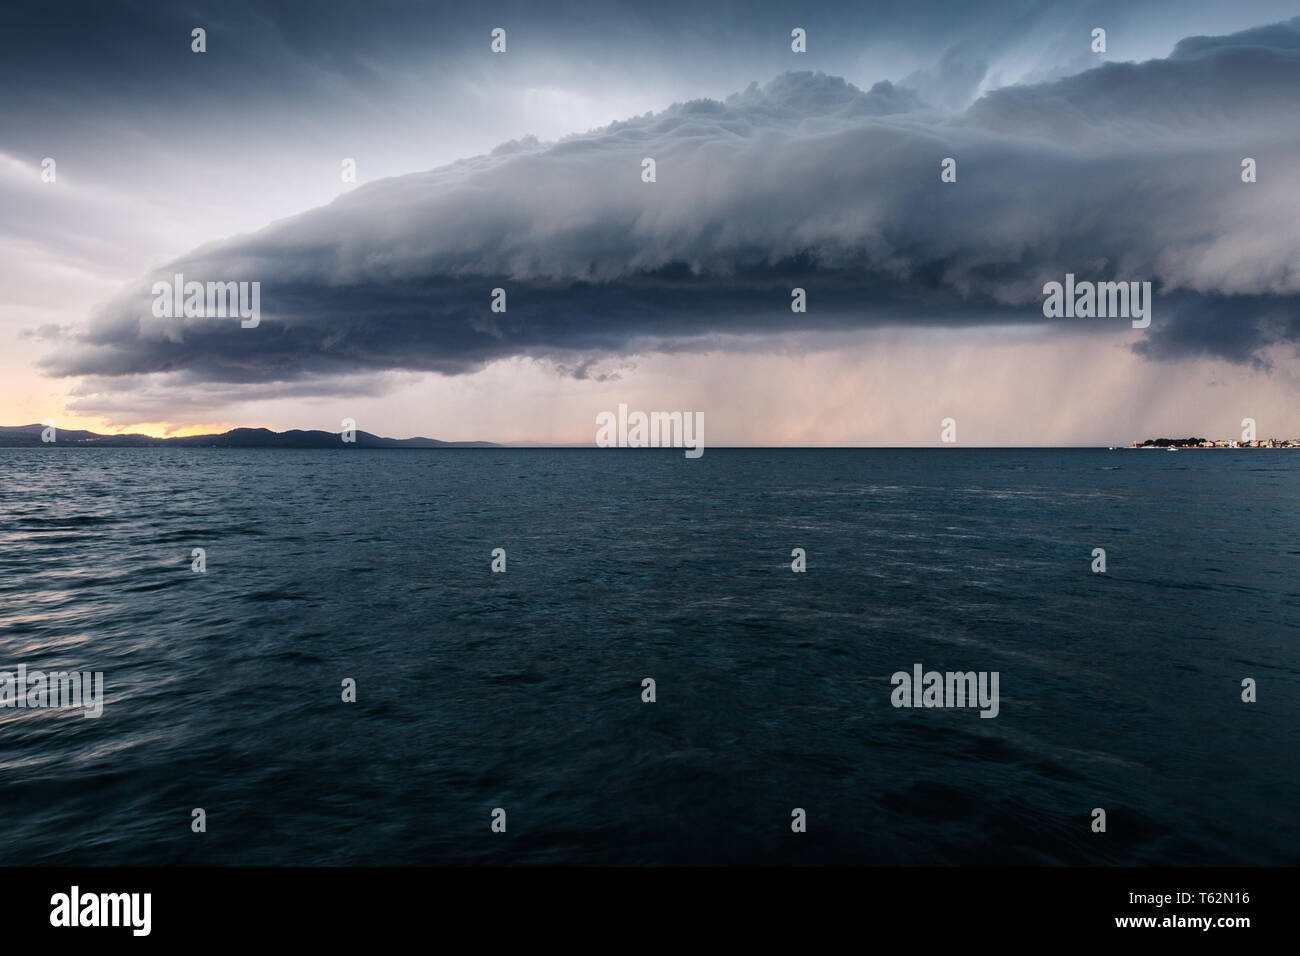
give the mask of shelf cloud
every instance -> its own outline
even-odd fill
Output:
[[[551,143],[526,138],[449,166],[363,185],[334,201],[249,234],[210,243],[144,277],[100,308],[83,331],[61,337],[42,367],[55,376],[95,376],[99,384],[159,372],[187,382],[265,383],[410,370],[459,375],[509,357],[551,358],[582,369],[586,358],[762,334],[837,332],[877,326],[995,326],[1084,322],[1094,334],[1113,334],[1153,360],[1202,355],[1256,363],[1269,348],[1300,343],[1300,147],[1300,23],[1299,19],[1223,37],[1186,38],[1166,59],[1104,65],[1050,83],[1002,88],[956,112],[926,101],[916,89],[881,81],[867,90],[818,72],[786,73],[720,100],[696,99]],[[1121,320],[1044,318],[1043,285],[1070,273],[1094,281],[1150,281],[1156,291],[1150,327],[1138,333]],[[245,329],[236,318],[157,317],[152,288],[178,273],[200,282],[260,282],[261,322]],[[806,290],[807,312],[791,311],[794,288]],[[956,182],[940,181],[943,160],[955,159]],[[1241,181],[1246,157],[1257,163],[1257,182]],[[505,311],[492,311],[496,289],[504,290]],[[643,181],[644,160],[654,160],[654,182]]]

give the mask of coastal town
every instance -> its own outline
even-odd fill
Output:
[[[1165,449],[1172,450],[1188,448],[1300,448],[1300,438],[1283,439],[1235,440],[1212,440],[1201,438],[1192,438],[1178,439],[1158,438],[1134,443],[1129,447],[1143,449]]]

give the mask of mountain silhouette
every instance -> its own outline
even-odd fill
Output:
[[[343,442],[341,434],[317,430],[292,430],[276,432],[266,428],[237,428],[218,434],[160,438],[139,434],[105,435],[83,430],[55,429],[53,442],[48,443],[41,441],[45,426],[34,424],[14,427],[0,427],[0,447],[29,446],[45,444],[108,447],[173,446],[180,447],[281,448],[442,448],[503,447],[492,442],[450,442],[421,437],[398,439],[383,437],[359,430],[355,431],[355,442]]]

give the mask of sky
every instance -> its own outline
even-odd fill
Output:
[[[597,413],[618,408],[704,412],[709,445],[937,445],[943,418],[954,418],[961,445],[1112,445],[1160,435],[1239,438],[1242,418],[1254,418],[1262,437],[1300,437],[1300,22],[1293,4],[1267,2],[747,3],[226,3],[11,4],[0,13],[0,422],[167,435],[250,427],[340,429],[343,418],[384,436],[591,444]],[[1151,320],[1044,317],[1043,285],[1069,275],[1082,280],[1152,283]],[[261,320],[155,315],[153,283],[179,274],[193,281],[259,282]],[[192,51],[192,29],[205,29],[206,52]],[[806,31],[806,53],[791,50],[793,29]],[[806,312],[791,310],[793,288],[805,290]],[[491,50],[493,29],[505,29],[505,53]],[[1242,182],[1244,158],[1255,159],[1256,181]],[[493,289],[505,290],[505,312],[493,312]],[[957,181],[940,178],[951,157]]]

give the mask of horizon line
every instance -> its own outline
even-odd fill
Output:
[[[946,443],[893,445],[873,444],[712,444],[703,447],[714,449],[774,450],[778,449],[837,450],[873,449],[890,450],[948,448],[1029,450],[1034,449],[1140,449],[1144,446],[1137,440],[1117,443],[983,444]],[[434,446],[403,445],[392,448],[367,447],[367,450],[438,450],[445,447],[484,450],[496,448],[523,449],[570,449],[599,448],[603,450],[681,450],[682,445],[601,448],[597,443],[545,442],[527,439],[511,440],[472,439],[462,440],[435,439],[420,435],[403,438],[395,438],[357,428],[354,433],[387,442],[437,442]],[[306,433],[340,436],[345,432],[327,429],[294,427],[280,431],[263,426],[236,426],[225,431],[184,435],[151,435],[140,432],[101,433],[82,428],[55,429],[69,432],[89,435],[108,440],[142,439],[151,442],[195,442],[207,438],[221,438],[240,431],[263,432],[276,436]],[[5,447],[4,433],[37,433],[46,427],[42,422],[16,426],[0,426],[0,447]],[[1174,442],[1184,440],[1161,437],[1142,440],[1148,442]],[[60,442],[54,441],[41,443],[88,446],[86,441]],[[1296,441],[1284,438],[1261,438],[1254,441]],[[1200,438],[1204,441],[1238,441],[1234,439]],[[1240,444],[1225,449],[1248,447]],[[1181,445],[1176,447],[1191,448],[1200,446]]]

